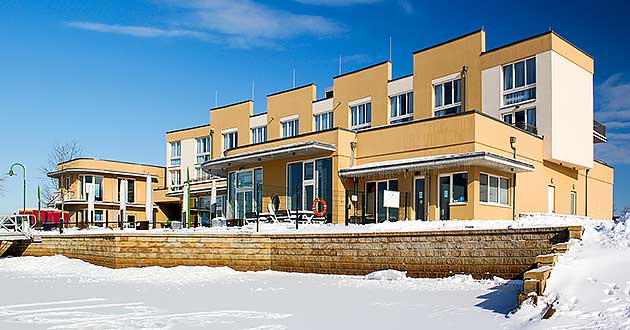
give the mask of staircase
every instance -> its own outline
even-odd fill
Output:
[[[32,240],[32,235],[30,225],[30,218],[34,216],[30,215],[18,215],[14,214],[12,215],[0,215],[0,241],[15,241]]]

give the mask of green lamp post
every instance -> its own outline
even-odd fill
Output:
[[[12,164],[8,173],[9,176],[12,176],[16,175],[13,169],[16,165],[22,167],[23,171],[23,211],[26,211],[26,171],[25,166],[20,163],[16,163]]]

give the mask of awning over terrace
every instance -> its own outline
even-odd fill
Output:
[[[336,145],[315,141],[308,141],[291,144],[271,148],[258,150],[215,159],[205,162],[202,166],[203,171],[217,176],[226,177],[228,168],[251,166],[255,164],[270,161],[290,158],[298,156],[307,156],[336,151]]]
[[[411,158],[370,163],[347,168],[339,169],[339,176],[353,178],[362,177],[377,176],[414,171],[423,171],[450,168],[460,166],[481,166],[507,172],[513,173],[530,172],[534,170],[534,166],[526,162],[501,156],[483,151],[475,152]]]

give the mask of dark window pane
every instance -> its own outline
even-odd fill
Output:
[[[409,92],[411,93],[408,93],[408,113],[413,113],[413,92]]]
[[[536,82],[536,62],[535,58],[531,58],[533,59],[529,59],[525,62],[527,62],[526,67],[527,65],[527,84],[532,84]]]
[[[453,103],[452,93],[453,83],[454,82],[448,82],[444,84],[444,89],[445,93],[444,94],[444,105],[448,105]]]
[[[456,174],[453,174],[453,189],[452,187],[453,194],[452,198],[453,202],[467,202],[467,188],[468,182],[467,177],[467,173],[460,173]]]
[[[515,87],[521,87],[525,85],[525,62],[523,61],[514,64],[515,68]]]
[[[536,127],[536,108],[532,108],[527,110],[527,123],[528,127]]]
[[[503,118],[504,122],[508,124],[512,124],[512,114],[505,114]]]
[[[435,107],[439,107],[443,105],[443,85],[439,84],[441,85],[437,85],[434,87],[435,91]]]
[[[461,101],[461,81],[462,80],[458,79],[453,82],[455,84],[453,85],[454,91],[454,102],[456,103]]]
[[[504,89],[504,90],[508,90],[513,88],[513,67],[511,64],[503,67]]]

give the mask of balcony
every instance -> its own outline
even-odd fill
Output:
[[[517,122],[513,124],[512,125],[512,126],[530,133],[536,135],[538,135],[537,127],[533,125],[529,124],[525,122]]]
[[[606,126],[594,120],[593,123],[593,142],[596,143],[603,143],[607,142],[606,130]]]

